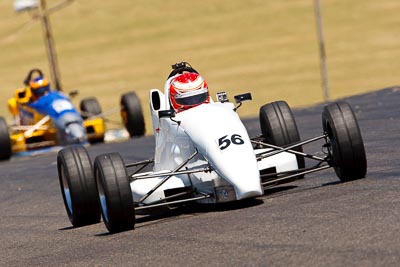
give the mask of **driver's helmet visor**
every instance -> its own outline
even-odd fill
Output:
[[[206,88],[202,88],[202,89],[191,92],[183,93],[184,94],[179,94],[175,96],[175,100],[177,104],[186,106],[197,105],[202,103],[208,99],[208,91]]]
[[[45,86],[35,89],[32,89],[32,93],[37,97],[44,95],[45,93],[50,91],[50,89],[49,85]]]

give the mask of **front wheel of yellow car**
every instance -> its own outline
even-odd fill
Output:
[[[7,124],[4,118],[2,117],[0,117],[0,160],[6,160],[10,158],[12,153],[12,147],[10,138]]]
[[[96,97],[90,97],[81,100],[80,105],[81,115],[84,120],[88,120],[95,119],[91,121],[93,122],[96,120],[102,120],[103,125],[104,124],[104,120],[102,117],[102,109],[100,104]],[[91,144],[102,143],[104,142],[105,135],[100,133],[98,127],[92,124],[96,123],[90,123],[89,125],[85,125],[86,127],[86,131],[88,136],[88,140]]]
[[[143,113],[140,101],[137,95],[133,92],[129,92],[122,95],[120,103],[121,105],[121,116],[125,127],[129,133],[130,137],[137,137],[145,135],[145,125]]]
[[[82,114],[82,118],[85,119],[98,115],[102,113],[102,110],[100,104],[96,98],[95,97],[92,97],[83,99],[82,100],[80,103],[80,109]]]

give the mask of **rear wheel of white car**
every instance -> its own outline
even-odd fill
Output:
[[[10,158],[12,154],[12,147],[9,132],[7,124],[4,118],[2,117],[0,117],[0,160],[6,160]]]
[[[276,101],[265,105],[260,108],[259,117],[260,122],[261,130],[266,142],[277,146],[284,147],[300,141],[300,137],[296,123],[294,117],[290,108],[288,104],[284,101]],[[303,156],[296,155],[297,158],[298,168],[305,168],[305,161]],[[292,149],[295,151],[304,152],[301,146]]]
[[[81,109],[83,119],[86,119],[93,116],[98,115],[102,113],[101,107],[98,101],[95,97],[89,97],[91,98],[86,98],[80,101],[80,111]]]
[[[76,145],[64,148],[58,152],[57,163],[60,186],[64,203],[69,219],[74,227],[88,225],[100,222],[100,205],[98,197],[97,188],[93,174],[93,170],[90,158],[86,150],[83,146]]]
[[[332,164],[338,177],[344,182],[363,178],[366,176],[367,168],[367,162],[364,145],[359,126],[356,118],[349,104],[342,101],[340,102],[332,103],[324,107],[322,115],[323,130],[328,136],[328,149],[332,159]]]
[[[96,157],[94,165],[94,171],[97,184],[100,201],[103,220],[109,232],[114,233],[133,229],[135,224],[135,213],[132,194],[124,162],[120,155],[117,153],[110,153]]]
[[[125,127],[129,133],[130,137],[137,137],[145,135],[145,125],[143,113],[141,106],[140,101],[136,94],[133,92],[129,92],[121,95],[121,116]]]

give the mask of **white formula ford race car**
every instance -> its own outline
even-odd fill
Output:
[[[345,102],[336,102],[325,106],[322,115],[322,135],[301,142],[293,114],[285,101],[273,102],[260,107],[260,123],[262,135],[250,138],[236,111],[244,101],[251,100],[250,93],[234,96],[236,104],[229,102],[225,93],[217,94],[218,101],[202,104],[187,110],[177,113],[171,108],[168,96],[171,79],[179,73],[196,71],[186,63],[173,64],[173,70],[165,85],[164,93],[157,89],[150,90],[150,106],[155,137],[155,154],[153,159],[126,164],[118,153],[110,153],[97,156],[93,165],[85,148],[77,145],[64,148],[59,153],[57,159],[61,191],[68,216],[73,226],[77,227],[100,222],[100,213],[109,232],[118,232],[133,229],[135,224],[135,214],[148,214],[162,208],[170,209],[190,203],[217,203],[237,201],[262,196],[265,188],[302,178],[306,174],[333,167],[340,180],[344,182],[365,177],[367,170],[367,164],[364,146],[357,120],[350,106]],[[323,149],[326,153],[323,157],[304,153],[302,146],[317,140],[324,140]],[[313,166],[305,167],[306,157],[316,162]],[[152,163],[152,171],[143,171],[147,166],[149,170]]]

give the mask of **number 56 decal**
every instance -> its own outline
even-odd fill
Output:
[[[221,150],[223,150],[227,148],[232,144],[236,145],[240,145],[244,144],[244,140],[242,138],[239,134],[234,134],[230,136],[230,138],[226,135],[218,139],[218,144]]]

